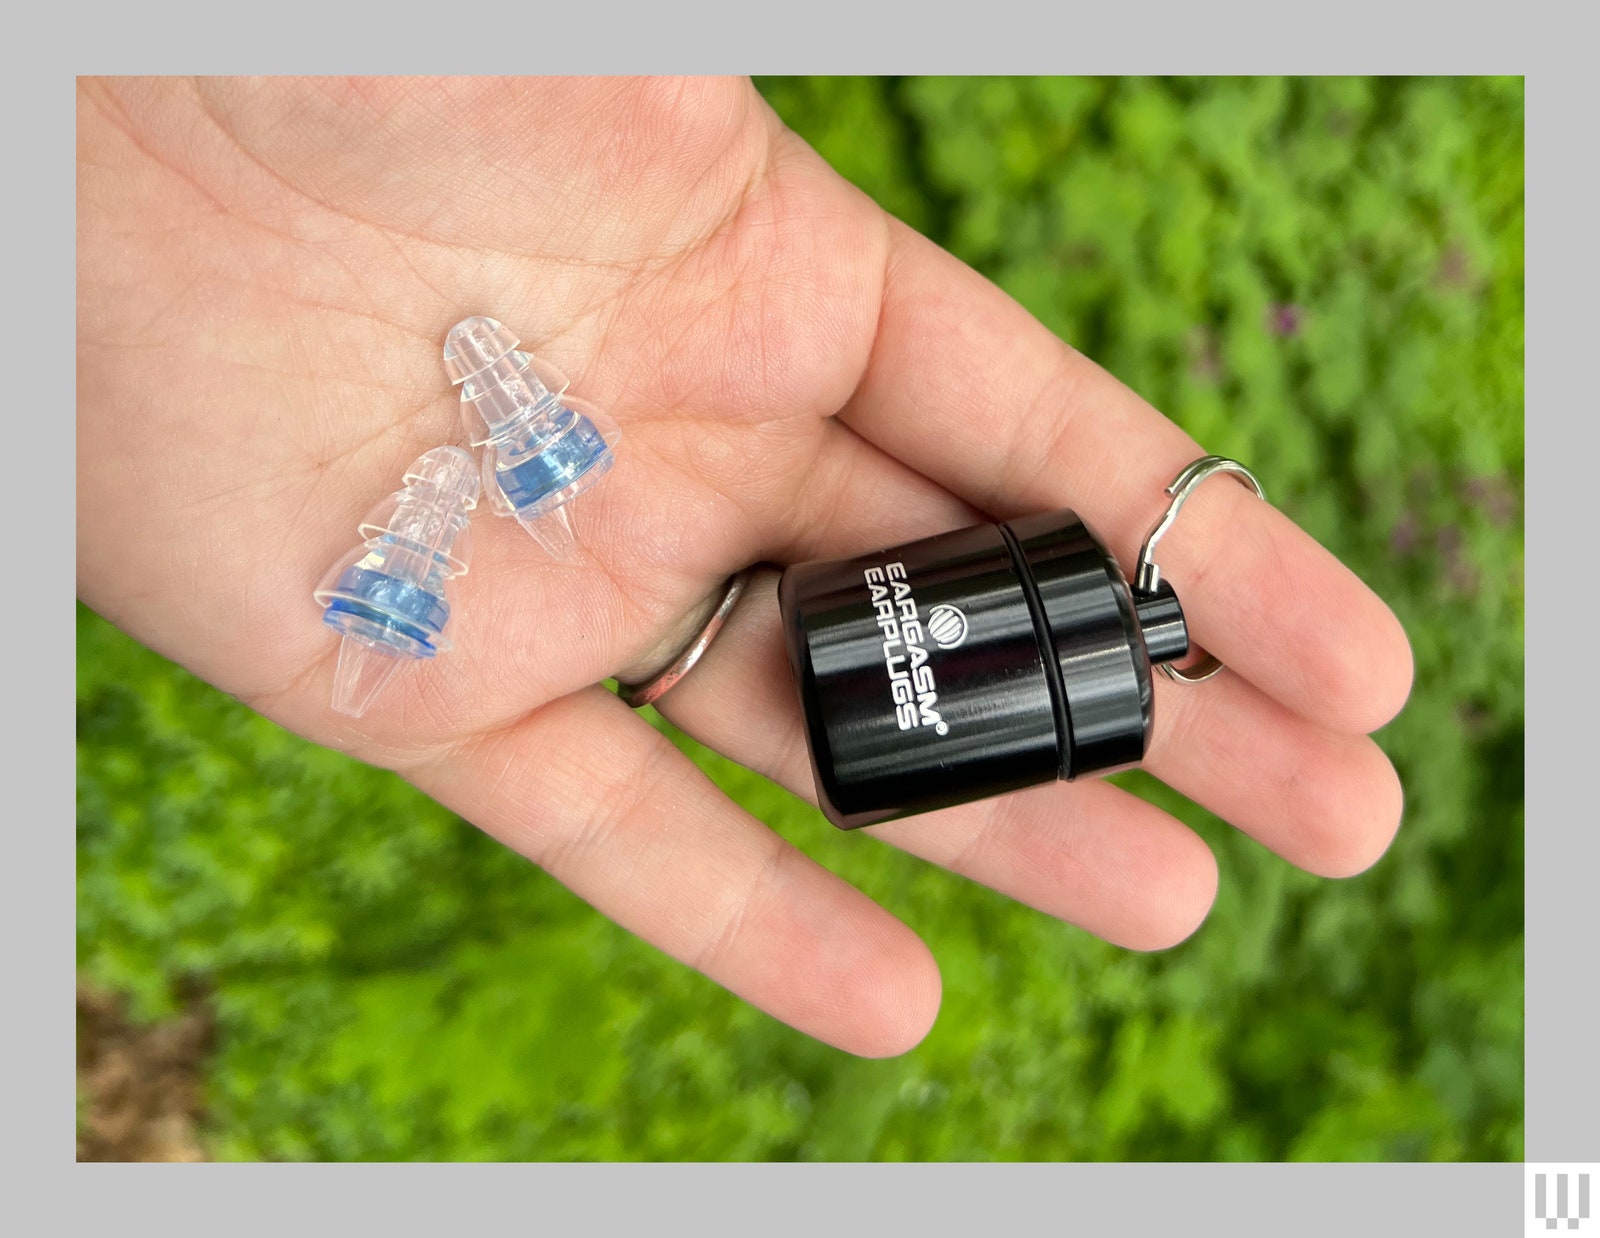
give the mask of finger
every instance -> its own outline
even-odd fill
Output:
[[[1317,728],[1241,680],[1220,677],[1201,688],[1158,682],[1154,734],[1143,768],[1301,868],[1325,876],[1351,875],[1380,858],[1398,828],[1402,795],[1391,764],[1370,738]],[[899,845],[942,863],[960,862],[966,875],[1122,944],[1169,944],[1193,929],[1209,906],[1210,856],[1187,828],[1107,783],[1085,780],[1007,800],[989,801],[873,828]],[[778,616],[773,573],[752,587],[695,670],[657,704],[665,715],[699,740],[814,801],[813,776]],[[1025,862],[1029,856],[1052,882],[1064,877],[1051,858],[1066,830],[1086,865],[1053,892],[1033,882]],[[998,829],[1010,837],[996,869],[982,868],[984,852]]]
[[[1168,814],[1107,783],[1090,781],[1073,785],[1059,784],[872,827],[866,832],[1115,943],[1137,949],[1160,949],[1184,939],[1202,922],[1215,896],[1216,863],[1201,839]],[[758,577],[699,665],[657,704],[665,716],[698,739],[815,803],[812,774],[779,627],[774,572]]]
[[[1390,760],[1369,736],[1317,727],[1237,676],[1222,675],[1199,687],[1158,679],[1155,689],[1155,727],[1143,767],[1149,772],[1298,867],[1323,877],[1347,877],[1366,870],[1384,854],[1399,828],[1403,803],[1402,787]]]
[[[994,285],[914,232],[896,225],[877,335],[864,379],[840,416],[863,436],[979,507],[1001,517],[1070,505],[1114,549],[1125,569],[1166,501],[1160,490],[1203,451],[1184,432],[1115,379],[1060,341]],[[1412,658],[1403,632],[1389,609],[1346,568],[1283,515],[1229,481],[1201,487],[1161,546],[1162,566],[1182,598],[1195,640],[1270,695],[1305,717],[1335,729],[1368,732],[1394,716],[1409,691]]]
[[[733,804],[664,737],[598,686],[553,703],[508,728],[479,735],[406,774],[417,786],[535,862],[610,918],[783,1022],[849,1052],[871,1057],[901,1053],[924,1037],[937,1011],[941,983],[932,957],[917,935],[865,896],[792,847]]]

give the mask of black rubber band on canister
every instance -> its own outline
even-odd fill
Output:
[[[1005,543],[1030,613],[1041,652],[1051,650],[1054,643],[1042,600],[1035,579],[1015,534],[1006,524],[1001,523],[997,527]],[[1047,684],[1055,714],[1061,778],[1070,779],[1072,775],[1072,728],[1061,667],[1058,658],[1046,656],[1043,660]]]

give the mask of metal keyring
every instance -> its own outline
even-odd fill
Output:
[[[1161,582],[1160,568],[1153,560],[1155,545],[1174,523],[1183,504],[1198,485],[1214,474],[1231,473],[1244,485],[1253,490],[1258,498],[1265,500],[1264,490],[1250,470],[1231,458],[1212,455],[1203,457],[1186,466],[1164,491],[1173,498],[1165,513],[1147,535],[1138,555],[1135,591],[1142,594],[1153,594]],[[1223,669],[1223,664],[1208,652],[1203,659],[1187,670],[1180,670],[1167,663],[1160,664],[1161,671],[1175,681],[1187,683],[1204,682]]]

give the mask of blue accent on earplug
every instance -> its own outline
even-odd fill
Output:
[[[421,456],[406,473],[406,485],[374,509],[360,525],[367,539],[333,566],[313,596],[324,607],[323,622],[343,636],[334,685],[334,709],[355,716],[362,715],[404,660],[431,658],[450,647],[443,634],[452,612],[444,595],[447,581],[467,571],[469,517],[481,491],[477,463],[470,453],[458,447],[442,447]]]
[[[601,480],[613,463],[618,430],[604,413],[566,395],[567,380],[551,367],[517,348],[518,339],[497,320],[477,315],[459,322],[447,335],[443,361],[453,383],[460,384],[462,417],[472,442],[484,448],[482,480],[492,508],[502,515],[512,515],[551,552],[563,556],[570,550],[571,532],[565,512],[550,522],[537,523]]]
[[[536,443],[533,456],[512,467],[496,469],[496,476],[507,502],[521,515],[539,514],[540,504],[595,472],[594,481],[612,466],[613,455],[604,437],[589,418],[564,406],[554,422],[554,432]]]
[[[324,613],[324,622],[342,633],[351,629],[350,617],[356,617],[384,628],[396,638],[395,646],[422,657],[433,657],[437,650],[436,641],[442,633],[450,615],[448,603],[424,586],[386,576],[380,571],[351,567],[343,572],[334,586],[335,594]],[[436,577],[427,583],[442,589],[444,582]]]

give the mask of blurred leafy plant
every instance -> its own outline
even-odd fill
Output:
[[[1417,652],[1417,684],[1406,712],[1379,736],[1407,786],[1406,824],[1389,856],[1369,874],[1339,884],[1308,879],[1139,773],[1121,779],[1201,829],[1224,869],[1216,911],[1193,940],[1159,956],[1127,954],[867,840],[835,834],[811,808],[679,735],[675,740],[753,812],[895,910],[931,941],[946,977],[944,1011],[924,1045],[892,1062],[856,1061],[781,1027],[603,921],[560,887],[392,777],[296,740],[79,610],[79,971],[93,983],[129,995],[142,1018],[160,1017],[195,978],[213,994],[219,1045],[209,1080],[211,1151],[225,1158],[588,1159],[671,1158],[1522,1159],[1522,85],[1520,79],[776,79],[758,84],[782,117],[863,190],[983,271],[1213,449],[1251,461],[1273,496],[1396,607]]]

